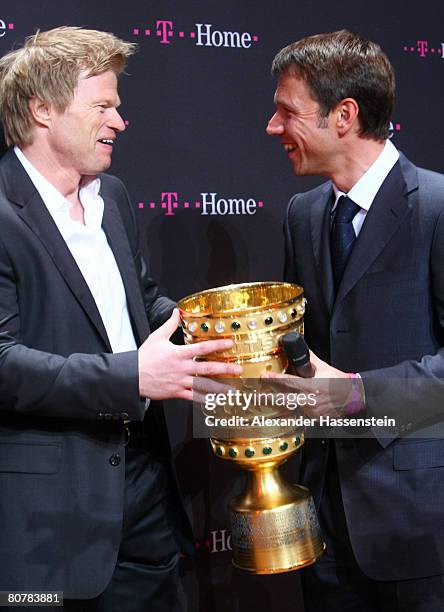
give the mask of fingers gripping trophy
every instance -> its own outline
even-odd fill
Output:
[[[230,518],[234,566],[255,574],[270,574],[296,570],[313,563],[322,553],[325,547],[321,535],[312,496],[307,488],[286,483],[277,468],[304,444],[304,432],[286,424],[263,428],[256,426],[219,428],[211,436],[211,444],[217,456],[240,466],[247,474],[247,485],[242,493],[230,501]],[[231,338],[235,342],[232,349],[206,356],[202,359],[230,361],[240,363],[244,370],[234,386],[239,389],[251,388],[252,381],[258,382],[263,374],[269,372],[283,373],[289,364],[281,346],[280,337],[294,330],[302,334],[305,300],[302,288],[294,284],[275,282],[260,282],[225,286],[197,293],[183,299],[178,303],[186,344],[217,338]],[[288,413],[286,407],[254,405],[249,407],[248,414],[274,418]]]

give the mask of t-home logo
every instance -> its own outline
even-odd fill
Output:
[[[229,553],[232,551],[231,540],[231,533],[226,529],[211,530],[206,536],[194,542],[194,548],[201,553],[206,554]],[[181,556],[183,557],[188,556],[183,554]]]
[[[132,32],[133,36],[138,37],[146,37],[156,40],[163,45],[169,45],[177,41],[188,41],[198,47],[215,47],[228,48],[249,49],[259,41],[259,36],[255,33],[221,29],[209,23],[195,23],[193,29],[187,31],[176,25],[176,22],[170,19],[159,19],[154,21],[152,25],[146,25],[142,27],[137,26],[133,27]]]
[[[402,46],[405,53],[413,54],[422,58],[431,58],[444,59],[444,42],[440,42],[436,44],[434,44],[428,40],[420,39],[415,42],[415,43]]]
[[[244,197],[222,196],[216,192],[201,192],[199,198],[180,198],[178,192],[167,191],[169,192],[162,192],[160,200],[146,202],[141,200],[137,205],[139,209],[161,209],[167,217],[173,217],[178,209],[187,210],[198,210],[201,215],[218,216],[244,216],[253,215],[264,206],[264,202],[251,197]]]
[[[10,22],[6,20],[0,19],[0,38],[4,37],[7,33],[10,30],[14,30],[14,23]]]

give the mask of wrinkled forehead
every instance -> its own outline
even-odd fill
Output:
[[[76,88],[74,94],[74,99],[79,99],[95,101],[102,100],[116,106],[120,104],[120,99],[118,93],[118,79],[116,74],[112,69],[98,74],[90,74],[84,70],[79,76]]]

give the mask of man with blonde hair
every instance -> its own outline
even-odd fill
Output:
[[[102,173],[109,168],[116,136],[126,128],[118,110],[117,78],[135,47],[108,33],[63,26],[28,38],[23,47],[0,59],[0,115],[9,149],[0,162],[0,591],[63,591],[65,610],[111,612],[180,610],[177,573],[180,537],[189,533],[171,473],[167,437],[161,406],[154,401],[172,397],[190,399],[193,375],[236,374],[239,367],[212,362],[198,363],[194,357],[226,348],[231,342],[220,340],[187,347],[174,345],[168,340],[180,322],[172,301],[160,294],[139,251],[134,214],[125,188],[119,179]]]

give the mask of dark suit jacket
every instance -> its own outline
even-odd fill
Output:
[[[125,469],[123,439],[123,420],[140,421],[144,419],[145,403],[139,399],[137,351],[113,354],[104,326],[92,296],[71,254],[37,191],[13,152],[9,151],[0,161],[0,568],[0,590],[63,590],[66,598],[88,598],[98,595],[108,583],[115,565],[121,533]],[[101,174],[101,194],[104,200],[103,226],[123,280],[134,334],[138,345],[171,314],[174,303],[159,294],[157,287],[150,278],[139,251],[134,214],[126,190],[119,179]],[[168,442],[161,409],[153,402],[147,413],[146,428],[157,443],[156,454],[168,455]]]
[[[436,420],[436,399],[444,406],[444,341],[444,176],[417,168],[402,155],[377,193],[356,243],[335,298],[330,253],[330,217],[332,185],[328,182],[304,194],[295,195],[290,202],[286,224],[286,279],[303,285],[308,302],[305,323],[305,335],[309,347],[324,360],[345,371],[361,372],[367,394],[367,412],[370,417],[388,414],[396,418],[399,434],[383,437],[376,432],[371,439],[334,441],[347,523],[353,549],[359,565],[367,575],[380,580],[406,579],[442,573],[444,566],[444,442],[439,436],[429,437],[431,421]],[[311,489],[318,504],[324,480],[328,441],[307,440],[303,454],[302,479]],[[434,401],[425,401],[424,388]],[[426,386],[413,383],[427,381]]]

